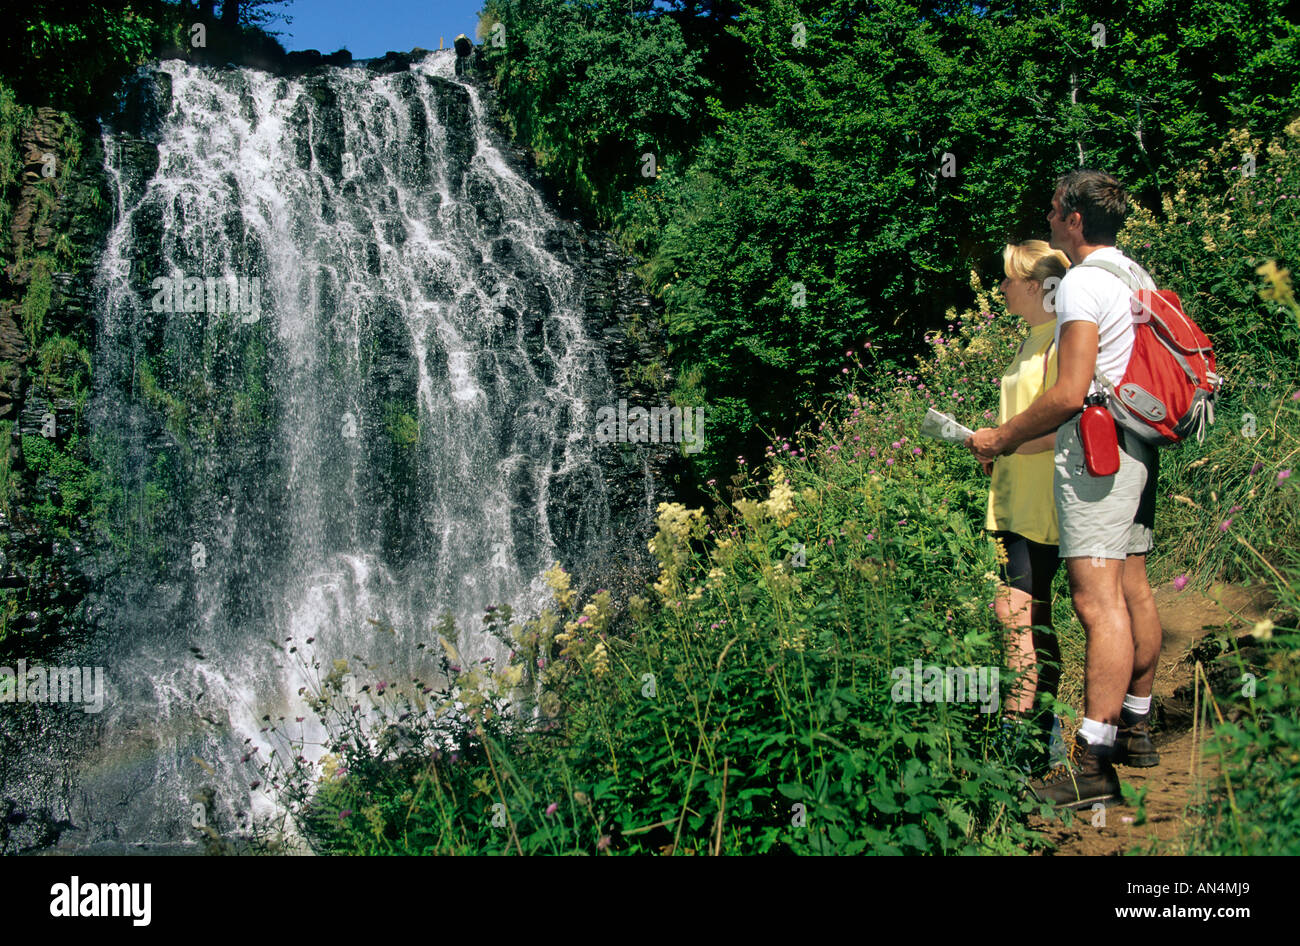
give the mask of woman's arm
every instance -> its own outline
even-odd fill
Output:
[[[1051,432],[1025,442],[1014,452],[1017,454],[1035,454],[1055,449],[1056,431]]]

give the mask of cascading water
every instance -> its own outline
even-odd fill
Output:
[[[167,61],[136,76],[158,100],[151,141],[106,126],[103,146],[118,205],[101,266],[92,429],[110,480],[119,484],[116,542],[124,565],[102,591],[97,650],[109,683],[105,710],[89,721],[68,812],[81,842],[191,839],[194,800],[210,790],[223,816],[275,802],[248,787],[254,776],[242,756],[261,741],[262,719],[306,717],[286,641],[311,649],[323,666],[357,658],[391,680],[431,675],[433,660],[418,649],[442,613],[455,615],[465,660],[499,655],[494,641],[472,631],[490,602],[533,611],[544,593],[537,576],[557,558],[580,572],[617,552],[608,485],[591,434],[596,407],[617,401],[601,349],[583,326],[582,281],[549,210],[492,145],[477,90],[455,77],[451,52],[431,54],[405,71],[381,75],[362,67],[323,69],[300,79]],[[648,512],[649,482],[631,484]]]

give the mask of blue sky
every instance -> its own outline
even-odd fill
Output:
[[[475,27],[484,0],[325,0],[296,0],[277,9],[294,18],[287,27],[283,22],[268,23],[266,28],[282,32],[278,39],[289,50],[316,49],[326,54],[345,47],[358,59],[379,57],[389,50],[407,51],[416,46],[437,50],[440,36],[449,49],[455,36],[463,32],[476,42]]]

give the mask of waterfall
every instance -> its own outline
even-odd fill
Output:
[[[134,81],[155,96],[158,107],[145,132],[104,125],[103,145],[117,203],[99,274],[94,398],[89,414],[96,454],[115,485],[115,542],[122,564],[95,604],[108,691],[104,712],[89,722],[69,815],[83,841],[193,841],[193,813],[206,791],[227,823],[275,808],[244,759],[252,746],[266,747],[265,720],[302,718],[308,743],[314,718],[297,694],[305,680],[286,651],[292,645],[329,668],[337,658],[391,681],[433,674],[433,627],[442,613],[454,614],[465,661],[501,656],[498,643],[475,630],[488,603],[535,613],[546,592],[538,577],[556,559],[582,574],[612,560],[632,538],[611,524],[611,491],[630,488],[646,511],[653,498],[648,468],[628,484],[615,484],[591,434],[596,410],[617,400],[604,352],[585,323],[582,270],[564,226],[494,145],[478,90],[455,75],[454,52],[432,53],[406,71],[380,74],[360,64],[288,79],[249,69],[198,67],[174,60],[143,68]]]

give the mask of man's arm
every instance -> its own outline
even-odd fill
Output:
[[[1027,409],[999,427],[978,429],[965,443],[980,461],[987,460],[1015,451],[1021,444],[1055,429],[1082,409],[1095,372],[1099,335],[1098,324],[1082,318],[1065,323],[1061,330],[1058,360],[1058,377],[1056,383],[1031,404]]]

